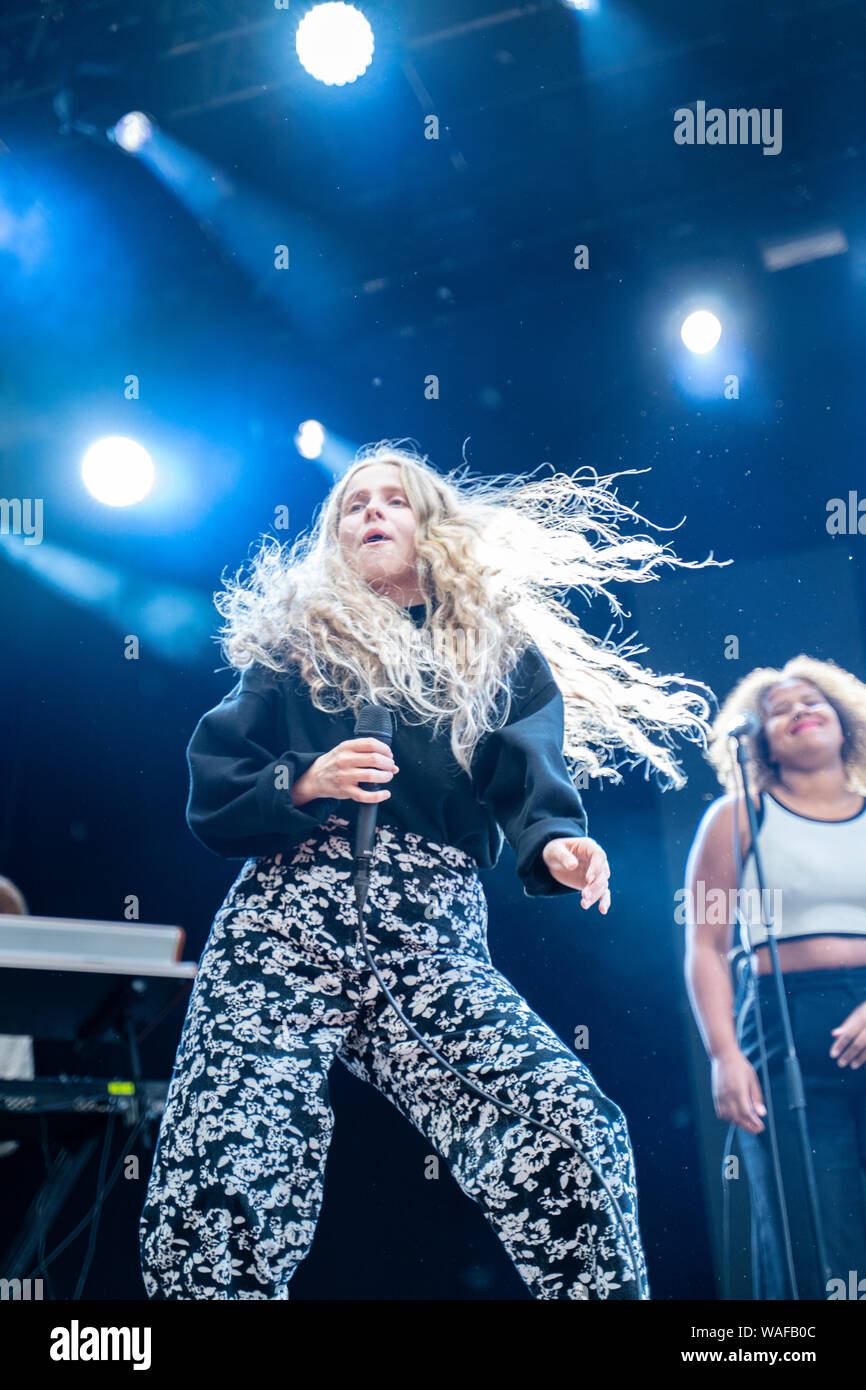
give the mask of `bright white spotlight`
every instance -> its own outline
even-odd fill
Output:
[[[106,505],[120,507],[132,505],[142,500],[150,491],[154,481],[154,467],[149,453],[135,441],[120,435],[101,438],[86,451],[82,464],[82,474],[86,487],[95,498]]]
[[[315,459],[321,456],[324,443],[325,433],[323,426],[316,420],[307,420],[300,425],[295,436],[295,445],[302,457],[309,459]]]
[[[698,354],[705,354],[712,350],[718,342],[722,331],[720,320],[712,313],[705,310],[699,310],[689,315],[684,321],[681,328],[682,341],[691,352]]]
[[[345,3],[325,3],[314,6],[301,20],[296,34],[296,48],[301,65],[315,78],[329,85],[343,85],[356,80],[370,65],[374,48],[372,29],[364,15],[353,6]]]
[[[152,124],[148,117],[141,111],[135,111],[125,114],[113,127],[112,135],[116,143],[127,152],[134,153],[149,141],[152,135]]]

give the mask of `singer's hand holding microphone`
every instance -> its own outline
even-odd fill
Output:
[[[365,790],[361,783],[371,784],[390,781],[399,770],[388,745],[381,740],[369,737],[357,737],[342,742],[318,758],[292,786],[292,801],[297,807],[315,799],[351,799],[359,802],[378,803],[390,797],[391,793],[387,789]]]

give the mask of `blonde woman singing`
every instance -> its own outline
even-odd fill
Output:
[[[572,773],[619,779],[618,764],[644,762],[670,785],[685,781],[670,751],[674,734],[706,742],[708,705],[684,678],[653,675],[622,649],[586,634],[560,597],[568,587],[608,596],[608,582],[654,579],[659,566],[684,564],[649,536],[625,537],[616,524],[631,513],[603,478],[467,483],[462,475],[443,478],[411,449],[370,445],[329,494],[313,532],[289,550],[265,540],[247,573],[234,576],[217,598],[225,657],[241,678],[200,721],[190,743],[189,827],[215,853],[245,861],[210,929],[180,1042],[141,1223],[142,1269],[151,1298],[286,1300],[292,1275],[310,1248],[322,1200],[324,1170],[333,1123],[327,1080],[335,1059],[383,1093],[420,1132],[486,1216],[533,1297],[540,1299],[644,1299],[650,1297],[639,1231],[633,1157],[625,1118],[583,1064],[494,968],[486,941],[486,902],[476,871],[496,863],[504,836],[515,851],[519,879],[527,895],[573,894],[582,907],[607,912],[611,901],[606,853],[591,837]],[[379,805],[365,932],[379,972],[400,1009],[459,1076],[433,1060],[389,1005],[363,954],[353,895],[352,802]],[[389,706],[396,724],[393,744],[354,736],[354,714],[367,703]],[[469,1082],[502,1099],[503,1108],[478,1098]]]

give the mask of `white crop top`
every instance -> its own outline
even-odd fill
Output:
[[[806,817],[783,806],[772,794],[762,792],[758,839],[767,893],[765,904],[773,919],[773,934],[779,941],[825,934],[866,936],[866,802],[859,813],[842,821],[825,821]],[[749,934],[753,947],[767,942],[767,931],[762,922],[754,857],[750,851],[745,862],[739,906],[742,918],[749,924]]]

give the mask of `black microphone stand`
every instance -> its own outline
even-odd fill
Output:
[[[750,792],[747,767],[748,757],[743,735],[737,734],[737,755],[743,786],[760,896],[762,922],[766,929],[772,972],[775,982],[785,1045],[785,1074],[789,1110],[794,1112],[807,1189],[808,1203],[820,1279],[826,1290],[831,1274],[828,1265],[813,1160],[806,1119],[806,1105],[800,1066],[794,1042],[775,933],[771,912],[765,917],[765,884],[758,840],[757,816]],[[779,1198],[787,1225],[787,1209],[780,1183]],[[793,1298],[799,1301],[799,1293],[795,1282]],[[765,1082],[769,1090],[769,1067]],[[752,945],[748,941],[749,951],[752,955]]]

